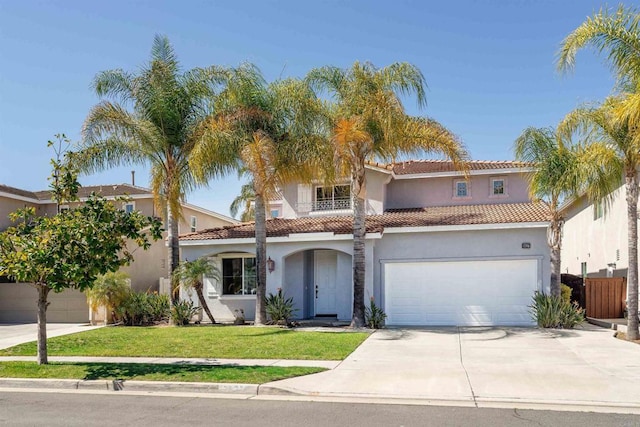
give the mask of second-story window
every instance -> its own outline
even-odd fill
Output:
[[[277,209],[272,209],[270,212],[271,217],[274,218],[278,218],[279,216],[279,210]]]
[[[351,202],[350,185],[327,186],[320,186],[316,187],[315,198],[313,210],[317,211],[332,210],[351,209]]]
[[[133,202],[128,202],[123,205],[123,210],[127,213],[132,213],[135,209],[135,203]]]
[[[506,188],[506,183],[504,178],[492,178],[491,181],[491,193],[489,193],[493,196],[505,196],[507,195]]]
[[[469,188],[468,183],[466,180],[458,180],[454,181],[454,198],[465,198],[470,196]]]
[[[195,232],[197,228],[197,220],[196,216],[191,216],[190,219],[190,230],[191,232]]]

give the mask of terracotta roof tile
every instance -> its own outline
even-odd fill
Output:
[[[388,165],[392,167],[393,172],[397,175],[417,174],[447,172],[452,172],[456,170],[451,161],[437,160],[410,160],[412,161],[399,162]],[[514,161],[470,161],[468,164],[471,171],[480,170],[503,169],[530,167],[529,163]]]
[[[548,221],[548,211],[544,205],[531,203],[516,203],[512,204],[469,205],[390,210],[381,215],[368,215],[366,224],[368,233],[383,232],[385,228],[485,224],[541,222]],[[267,221],[267,237],[279,237],[302,233],[331,232],[338,234],[351,234],[352,228],[352,216],[336,216],[334,217],[308,217],[293,219],[272,219]],[[254,223],[245,223],[225,227],[205,230],[180,236],[180,240],[184,241],[195,240],[210,240],[248,238],[254,238]]]

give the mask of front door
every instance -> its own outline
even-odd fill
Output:
[[[314,274],[315,282],[315,316],[334,316],[337,314],[336,303],[336,269],[337,259],[336,252],[331,250],[315,250],[315,270]]]

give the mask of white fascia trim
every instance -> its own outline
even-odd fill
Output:
[[[407,179],[432,178],[445,177],[461,177],[465,175],[460,171],[448,171],[446,172],[440,172],[416,174],[406,174],[398,175],[394,173],[393,177],[398,180]],[[475,176],[480,175],[501,175],[505,174],[528,173],[536,170],[533,168],[507,168],[503,169],[497,169],[475,170],[469,171],[469,175]]]
[[[547,228],[550,222],[526,222],[524,223],[505,223],[481,224],[459,225],[428,226],[420,227],[405,227],[385,228],[384,233],[394,234],[397,233],[420,233],[433,232],[456,231],[494,230],[511,229],[536,228]]]
[[[187,203],[182,203],[182,206],[204,214],[219,219],[227,221],[233,224],[239,224],[239,221],[231,217],[226,216],[210,210],[194,205]]]
[[[271,237],[267,238],[267,243],[280,243],[309,242],[338,241],[353,240],[352,234],[337,234],[329,233],[305,233],[293,234],[289,236]],[[194,240],[180,241],[179,246],[212,246],[246,244],[255,244],[255,238],[240,238],[236,239],[212,239]],[[382,239],[382,233],[367,233],[364,239]]]
[[[10,198],[11,199],[28,202],[36,204],[40,204],[43,202],[38,199],[23,196],[12,194],[13,193],[0,192],[0,197]]]
[[[384,173],[390,174],[394,173],[392,171],[383,167],[367,164],[365,164],[365,169],[369,169],[377,171]]]

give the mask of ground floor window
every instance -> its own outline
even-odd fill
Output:
[[[228,295],[255,295],[256,281],[256,261],[255,257],[240,257],[236,258],[222,258],[222,272],[223,294]]]

